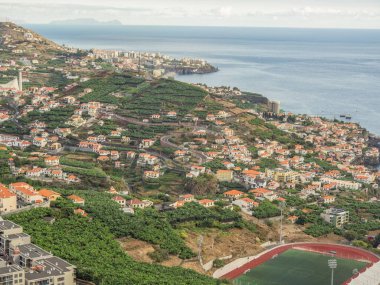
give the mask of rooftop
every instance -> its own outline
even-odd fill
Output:
[[[18,247],[20,251],[20,254],[29,258],[33,259],[37,259],[51,257],[52,255],[52,254],[33,244],[27,244],[23,245],[19,245]]]
[[[13,229],[17,228],[22,229],[22,227],[10,221],[4,220],[2,221],[0,221],[0,231],[9,230],[9,229]]]

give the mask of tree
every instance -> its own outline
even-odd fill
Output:
[[[376,235],[375,239],[374,240],[373,245],[376,249],[380,244],[380,234]]]
[[[352,241],[358,238],[358,237],[357,233],[351,230],[350,231],[346,231],[344,234],[344,236],[347,240]]]
[[[305,215],[301,215],[301,217],[300,215],[296,221],[296,224],[303,225],[306,223],[306,219]]]
[[[368,244],[365,242],[361,240],[354,240],[352,243],[353,246],[360,247],[366,249],[368,248]]]
[[[264,201],[254,210],[253,215],[258,218],[266,218],[278,216],[280,215],[280,210],[274,205],[270,202],[268,201]]]
[[[202,196],[207,195],[215,195],[218,189],[218,183],[216,177],[212,175],[208,174],[203,174],[196,177],[197,178],[187,180],[186,184],[185,185],[185,191],[190,192],[194,195],[198,195]]]

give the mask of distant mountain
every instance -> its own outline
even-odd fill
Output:
[[[99,21],[95,19],[89,18],[83,18],[81,19],[61,20],[53,21],[49,24],[56,25],[122,25],[122,23],[121,22],[117,20],[107,21]]]

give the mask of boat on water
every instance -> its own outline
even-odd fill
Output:
[[[347,116],[344,114],[340,114],[341,119],[342,118],[345,118]]]
[[[348,120],[351,120],[352,118],[352,116],[351,115],[347,115],[344,117]]]

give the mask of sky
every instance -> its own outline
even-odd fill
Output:
[[[39,24],[76,19],[95,19],[99,21],[108,21],[117,20],[126,25],[160,25],[193,26],[238,26],[271,27],[324,28],[375,28],[380,29],[380,0],[227,0],[136,0],[132,1],[128,0],[0,0],[0,21],[10,20],[20,24],[28,23]]]

